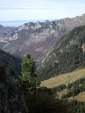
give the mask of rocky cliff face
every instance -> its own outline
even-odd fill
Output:
[[[85,15],[81,15],[83,16],[72,18],[68,18],[59,20],[51,21],[40,22],[32,23],[33,22],[27,23],[25,24],[16,28],[13,28],[0,26],[0,48],[7,52],[9,52],[9,53],[14,55],[17,56],[21,57],[22,56],[29,53],[30,54],[35,58],[35,59],[40,61],[42,58],[42,56],[46,54],[49,48],[52,48],[55,44],[56,41],[65,34],[67,33],[75,27],[85,25]]]

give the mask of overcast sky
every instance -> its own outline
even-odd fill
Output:
[[[85,14],[85,0],[0,0],[0,21],[17,20],[38,20],[57,19],[67,17],[72,17],[83,14],[84,12]]]

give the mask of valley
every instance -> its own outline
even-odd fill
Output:
[[[73,18],[67,18],[58,20],[41,22],[37,22],[33,23],[33,22],[26,23],[20,26],[16,27],[5,27],[1,25],[0,28],[0,113],[48,113],[46,112],[53,113],[85,113],[85,13],[84,15],[75,17]]]
[[[27,53],[31,54],[34,59],[39,62],[43,59],[43,56],[47,53],[49,49],[53,48],[56,42],[62,37],[74,28],[76,27],[85,25],[85,16],[83,13],[83,15],[72,18],[68,18],[57,20],[51,21],[37,22],[32,22],[26,23],[20,26],[16,27],[5,27],[1,25],[0,28],[0,48],[6,52],[7,52],[13,55],[18,57],[22,57],[24,55],[29,54]]]

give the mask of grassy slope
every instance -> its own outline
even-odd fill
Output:
[[[85,102],[85,91],[80,93],[76,96],[68,98],[70,100],[76,100],[80,102]]]
[[[63,74],[60,75],[49,79],[41,82],[41,86],[44,86],[49,88],[53,88],[60,85],[70,83],[68,82],[72,83],[75,82],[75,81],[85,77],[85,68],[82,68],[84,69],[76,70],[74,71],[69,73]]]
[[[41,82],[41,86],[47,87],[48,88],[52,88],[52,89],[62,85],[65,84],[63,85],[68,85],[70,83],[71,84],[78,80],[83,79],[81,78],[85,78],[85,68],[77,70],[76,70],[72,72],[60,75],[49,79]],[[77,100],[81,102],[85,102],[85,92],[82,92],[77,95],[73,97],[67,98],[69,99],[73,99]],[[66,89],[64,89],[61,91],[57,92],[57,96],[58,94],[60,98],[64,95],[68,93],[68,89],[64,88]]]

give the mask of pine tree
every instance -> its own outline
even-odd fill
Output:
[[[30,55],[26,55],[28,56],[23,57],[21,67],[21,74],[20,79],[21,83],[23,86],[23,87],[27,89],[32,88],[36,88],[40,83],[40,82],[36,74],[35,73],[35,64],[33,60]]]

